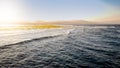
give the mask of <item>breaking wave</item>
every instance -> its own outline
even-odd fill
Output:
[[[119,33],[120,27],[116,26],[93,26],[78,26],[71,29],[68,31],[63,31],[63,32],[59,30],[60,33],[56,35],[53,35],[54,31],[48,36],[40,38],[36,38],[31,40],[18,43],[13,45],[5,46],[0,47],[0,67],[3,68],[1,67],[8,68],[6,67],[13,68],[120,68],[120,41],[120,31]]]

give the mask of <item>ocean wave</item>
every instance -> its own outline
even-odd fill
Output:
[[[5,34],[4,36],[4,32],[2,36],[0,36],[1,40],[0,38],[0,46],[2,46],[16,43],[23,41],[35,39],[40,38],[54,36],[62,35],[66,35],[69,34],[70,31],[72,31],[72,29],[48,29],[44,30],[32,30],[20,31],[19,33],[19,30],[16,34],[16,31],[12,31],[12,33],[10,32],[9,31],[7,32],[12,34],[6,35],[6,31]]]
[[[119,44],[120,37],[116,31],[119,30],[120,30],[118,27],[114,26],[116,28],[109,28],[109,26],[103,26],[107,28],[94,28],[85,26],[83,27],[77,27],[70,29],[64,30],[53,30],[51,33],[47,31],[49,34],[50,35],[39,37],[35,38],[25,41],[17,43],[10,45],[0,47],[0,68],[9,66],[9,68],[15,67],[29,68],[119,68],[120,66],[120,43]],[[33,35],[32,33],[32,36],[35,36],[35,34]],[[54,32],[56,33],[58,34],[54,34]],[[113,30],[113,34],[112,32]]]
[[[54,38],[62,36],[63,35],[57,35],[53,36],[49,36],[38,38],[28,40],[20,41],[16,43],[5,45],[0,47],[0,49],[4,49],[6,47],[14,45],[22,45],[30,42],[39,40],[40,41],[48,39]]]

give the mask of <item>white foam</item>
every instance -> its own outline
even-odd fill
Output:
[[[37,38],[45,37],[50,36],[62,35],[66,35],[72,30],[70,29],[58,28],[56,29],[43,29],[31,30],[27,30],[13,31],[4,31],[2,32],[1,30],[0,35],[0,46],[2,46],[16,43],[27,40],[29,40]]]

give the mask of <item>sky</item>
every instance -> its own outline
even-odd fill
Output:
[[[61,20],[88,20],[96,18],[100,18],[102,17],[116,15],[120,14],[119,11],[120,13],[120,0],[5,0],[10,2],[18,1],[14,3],[16,3],[19,5],[13,5],[16,7],[13,7],[18,9],[23,12],[18,14],[22,17],[21,18],[20,20],[29,21],[46,20],[46,21]]]

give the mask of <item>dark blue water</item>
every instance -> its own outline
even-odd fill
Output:
[[[73,28],[73,32],[72,30],[68,35],[64,35],[52,37],[50,37],[39,39],[35,39],[30,41],[18,43],[17,44],[0,47],[0,67],[11,68],[120,68],[120,26],[78,26]]]

